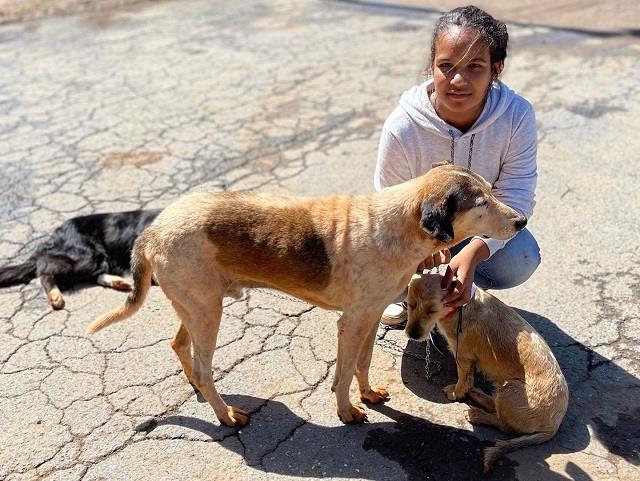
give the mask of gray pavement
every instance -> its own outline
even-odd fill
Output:
[[[132,9],[0,26],[0,265],[26,256],[36,241],[71,215],[165,205],[185,191],[253,189],[300,194],[357,193],[370,192],[379,128],[403,91],[418,81],[436,9],[383,7],[374,2],[199,1],[149,3]],[[464,404],[446,402],[439,389],[454,379],[453,360],[434,351],[425,371],[425,344],[409,343],[401,331],[380,328],[372,368],[373,381],[388,385],[392,398],[385,406],[369,408],[369,424],[345,427],[336,418],[330,385],[335,359],[335,314],[278,294],[259,290],[227,306],[214,362],[214,377],[225,398],[253,413],[251,424],[239,431],[220,426],[208,405],[190,388],[168,343],[177,327],[175,315],[159,290],[155,287],[138,315],[89,339],[84,332],[91,319],[122,301],[123,293],[91,286],[66,293],[67,308],[52,313],[36,281],[30,285],[0,290],[0,479],[220,480],[331,479],[462,481],[480,479],[481,449],[503,434],[469,425],[462,416]],[[518,22],[509,25],[512,45],[504,80],[534,103],[540,130],[538,204],[530,225],[542,247],[543,263],[529,283],[497,295],[520,311],[549,341],[565,373],[572,393],[570,409],[555,440],[508,455],[486,480],[629,480],[640,479],[640,256],[637,245],[640,230],[637,119],[640,114],[640,41],[626,30],[599,33]]]

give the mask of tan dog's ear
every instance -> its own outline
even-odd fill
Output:
[[[420,226],[425,232],[443,243],[448,243],[453,241],[454,237],[454,233],[451,219],[447,212],[442,208],[433,203],[425,201],[422,205],[421,210],[421,215]]]

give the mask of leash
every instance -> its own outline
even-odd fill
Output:
[[[462,328],[463,312],[464,305],[462,306],[461,306],[458,312],[458,318],[456,328],[456,341],[455,360],[457,365],[459,365],[458,358],[458,353],[459,337],[462,332]]]
[[[459,337],[463,330],[463,309],[468,304],[463,304],[459,309],[458,313],[458,317],[456,327],[456,345],[455,356],[456,364],[459,365],[458,358],[458,353]],[[468,302],[471,302],[474,298],[476,294],[477,287],[474,282],[472,284],[470,298]]]

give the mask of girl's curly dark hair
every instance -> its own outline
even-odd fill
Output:
[[[506,58],[507,54],[508,34],[506,25],[483,10],[473,5],[456,8],[442,15],[437,21],[434,28],[431,45],[431,60],[430,65],[432,65],[435,59],[435,53],[436,43],[442,33],[452,26],[466,27],[474,30],[489,46],[491,63],[502,61]]]

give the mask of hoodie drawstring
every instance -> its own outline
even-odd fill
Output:
[[[455,142],[454,144],[455,139],[454,135],[453,130],[449,129],[449,133],[451,137],[451,156],[450,163],[453,164],[455,163]],[[473,146],[475,137],[475,133],[471,135],[469,149],[467,168],[471,171],[471,163],[473,150]]]

